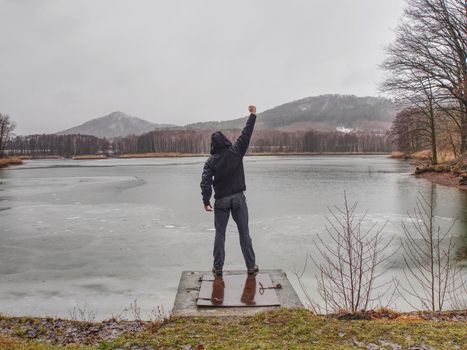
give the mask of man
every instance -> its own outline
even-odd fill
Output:
[[[231,212],[234,221],[236,222],[240,238],[240,243],[248,274],[252,275],[257,273],[259,269],[255,262],[255,255],[249,233],[248,220],[248,210],[245,196],[243,192],[246,188],[243,164],[243,158],[248,148],[256,120],[256,106],[249,106],[250,115],[240,136],[233,145],[223,133],[219,131],[213,133],[211,137],[211,147],[210,152],[211,156],[206,162],[203,169],[201,182],[202,198],[205,210],[209,212],[213,211],[210,201],[213,186],[215,194],[214,212],[215,230],[216,230],[213,253],[214,258],[213,271],[214,275],[221,276],[225,258],[225,234],[228,221]]]

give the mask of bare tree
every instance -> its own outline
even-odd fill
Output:
[[[396,40],[387,48],[388,57],[383,64],[388,76],[382,88],[396,97],[402,97],[418,107],[423,106],[423,110],[429,115],[431,110],[441,109],[451,116],[456,124],[461,135],[461,153],[467,152],[467,61],[467,27],[466,23],[467,5],[463,0],[407,0],[408,5],[404,13],[401,23],[396,31]],[[458,119],[456,113],[461,117]],[[424,99],[419,98],[425,95]]]
[[[434,186],[432,186],[429,199],[420,193],[413,214],[408,213],[410,225],[402,224],[405,239],[402,243],[405,267],[404,274],[406,278],[407,286],[400,286],[402,290],[418,300],[423,308],[434,312],[442,310],[449,292],[456,293],[452,286],[453,272],[455,268],[455,262],[453,258],[453,252],[454,244],[453,237],[450,233],[456,221],[443,233],[441,227],[436,225],[435,218],[435,201]],[[418,308],[413,303],[402,295],[405,300],[413,307]]]
[[[309,255],[316,267],[318,272],[315,276],[318,282],[318,290],[324,302],[326,312],[342,310],[353,313],[366,310],[386,292],[374,294],[384,286],[388,286],[391,281],[377,285],[377,279],[386,271],[388,259],[397,251],[385,256],[385,251],[391,243],[392,239],[383,242],[383,231],[386,224],[378,228],[373,224],[365,231],[363,227],[366,221],[366,212],[360,215],[356,213],[357,203],[350,205],[344,191],[344,208],[329,209],[331,216],[326,218],[328,223],[325,228],[330,240],[328,244],[320,234],[314,242],[320,258]]]
[[[392,126],[390,133],[395,139],[400,151],[411,153],[423,150],[427,148],[431,148],[432,158],[432,163],[437,163],[437,137],[434,125],[435,125],[434,114],[429,118],[422,108],[413,107],[409,107],[404,109],[397,114]]]
[[[406,58],[402,59],[394,52],[401,48],[392,46],[388,51],[391,53],[385,61],[382,66],[385,70],[391,72],[382,85],[381,90],[391,94],[402,105],[407,105],[411,106],[409,109],[412,113],[403,114],[408,117],[416,115],[416,118],[408,118],[409,123],[415,119],[417,123],[416,127],[417,133],[421,135],[431,150],[433,165],[438,162],[436,117],[438,116],[434,103],[435,93],[431,79],[423,72],[415,71],[407,65]],[[413,132],[414,127],[408,129]]]
[[[458,112],[454,111],[450,112],[452,114],[448,115],[445,111],[441,111],[440,116],[438,119],[438,125],[437,129],[438,133],[437,137],[439,148],[441,152],[441,157],[443,157],[443,150],[446,154],[451,153],[456,159],[461,153],[461,135],[457,126],[458,122],[454,122],[454,119],[460,120],[460,116]]]
[[[10,138],[15,128],[15,123],[13,123],[8,115],[0,113],[0,157],[2,157],[6,154],[4,154],[6,145]]]

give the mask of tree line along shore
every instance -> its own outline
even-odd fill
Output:
[[[17,136],[8,140],[5,146],[5,152],[10,155],[19,156],[39,156],[58,155],[66,157],[85,155],[108,154],[172,153],[195,154],[208,154],[210,149],[211,135],[214,130],[195,130],[164,129],[160,130],[154,130],[141,135],[133,135],[110,139],[78,134],[64,135],[49,134]],[[336,152],[342,153],[351,152],[361,153],[370,152],[377,152],[384,153],[392,151],[394,147],[389,136],[382,132],[356,132],[352,133],[334,132],[323,132],[311,130],[292,132],[273,130],[255,130],[249,149],[253,153],[311,153]],[[234,140],[239,136],[241,130],[228,130],[224,132],[229,139]]]

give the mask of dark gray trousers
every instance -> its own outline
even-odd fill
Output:
[[[225,235],[230,213],[237,226],[239,234],[241,248],[247,269],[252,269],[255,265],[255,255],[252,244],[251,238],[249,234],[248,219],[248,210],[245,196],[243,192],[239,192],[222,198],[216,199],[214,205],[214,214],[215,228],[216,232],[215,237],[213,254],[214,258],[214,268],[217,270],[222,270],[225,258]]]

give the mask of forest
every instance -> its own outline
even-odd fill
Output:
[[[99,138],[87,135],[68,135],[42,134],[12,137],[8,142],[6,148],[9,155],[24,156],[33,156],[56,155],[67,157],[100,153],[128,154],[135,153],[170,153],[205,154],[209,153],[212,130],[160,129],[140,135],[134,135],[112,139]],[[286,153],[315,152],[363,152],[367,153],[376,152],[390,152],[393,148],[390,136],[383,133],[357,132],[344,133],[340,132],[321,132],[315,131],[285,132],[273,130],[259,130],[254,133],[249,149],[249,153]],[[233,141],[239,136],[241,130],[229,130],[224,132],[228,138]]]

